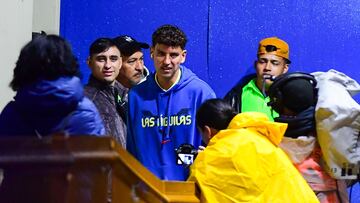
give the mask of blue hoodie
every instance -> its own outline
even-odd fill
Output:
[[[40,80],[33,84],[20,89],[15,96],[13,101],[8,103],[0,115],[0,136],[11,136],[16,135],[33,136],[38,133],[41,135],[48,135],[52,133],[61,132],[71,135],[105,135],[105,130],[102,121],[95,106],[88,98],[84,97],[82,85],[79,78],[75,77],[61,77],[55,80]]]
[[[158,86],[155,80],[155,74],[150,75],[146,81],[132,88],[129,93],[128,122],[127,150],[131,153],[148,169],[158,177],[163,180],[186,180],[188,176],[189,170],[181,165],[177,165],[177,157],[175,151],[181,144],[191,144],[197,149],[201,142],[201,137],[199,132],[196,127],[195,118],[195,114],[200,105],[206,100],[216,97],[214,92],[209,85],[200,79],[190,70],[180,65],[181,77],[178,83],[169,90],[165,92]]]

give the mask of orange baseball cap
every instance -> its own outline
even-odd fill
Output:
[[[288,44],[284,41],[276,37],[269,37],[271,38],[266,38],[260,41],[258,49],[258,55],[269,53],[282,57],[286,59],[290,62],[289,57],[289,48]]]

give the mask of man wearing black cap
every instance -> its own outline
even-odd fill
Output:
[[[149,73],[148,69],[144,66],[143,53],[142,49],[148,49],[149,47],[148,43],[139,42],[132,37],[128,35],[118,36],[114,40],[121,53],[122,59],[122,65],[118,76],[116,79],[120,84],[120,86],[124,91],[122,96],[121,94],[119,100],[124,103],[126,110],[128,99],[128,92],[130,88],[144,81]]]
[[[122,66],[118,75],[117,79],[124,87],[129,89],[133,86],[138,84],[144,80],[148,74],[148,69],[144,66],[143,55],[142,49],[148,49],[149,47],[148,43],[139,42],[129,36],[125,35],[121,36],[115,38],[114,40],[121,52],[122,58]]]

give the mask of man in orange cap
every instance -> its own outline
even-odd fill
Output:
[[[245,77],[233,88],[227,93],[224,99],[230,103],[237,112],[250,112],[252,111],[265,113],[271,121],[272,119],[278,116],[277,112],[272,111],[270,107],[266,104],[270,101],[267,95],[267,91],[274,78],[287,72],[290,64],[289,55],[289,47],[286,42],[276,37],[269,37],[271,38],[266,38],[260,41],[258,49],[257,58],[255,62],[256,75],[254,74]]]

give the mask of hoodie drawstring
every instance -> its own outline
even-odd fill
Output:
[[[157,105],[157,109],[158,113],[159,123],[158,127],[162,137],[161,139],[161,143],[162,145],[167,143],[171,141],[170,132],[170,116],[172,115],[169,115],[171,111],[171,104],[173,92],[170,92],[168,97],[167,100],[164,115],[162,113],[161,110],[163,106],[161,103],[163,94],[159,94],[159,95],[156,101]],[[163,122],[163,116],[165,116],[167,119],[167,123]],[[169,93],[164,93],[167,94]]]

